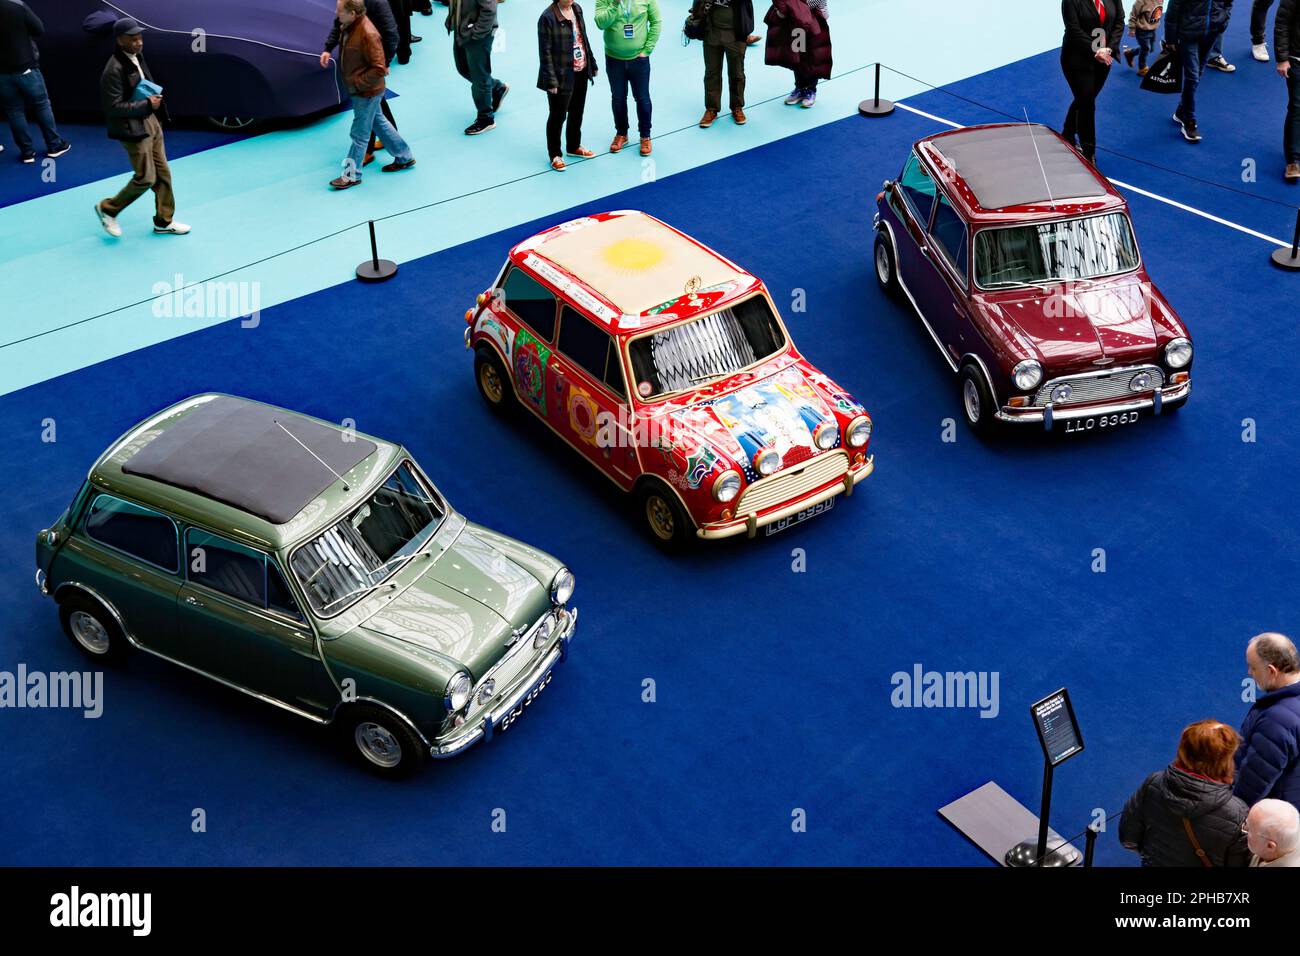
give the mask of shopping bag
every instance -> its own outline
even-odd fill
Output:
[[[1152,92],[1168,94],[1180,94],[1182,90],[1182,72],[1180,58],[1175,50],[1165,49],[1151,66],[1147,75],[1142,79],[1141,88]]]

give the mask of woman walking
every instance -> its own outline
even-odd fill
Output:
[[[598,70],[589,43],[587,30],[581,6],[572,0],[553,0],[538,20],[538,31],[540,64],[538,86],[548,95],[549,113],[546,125],[547,148],[553,170],[562,171],[566,166],[561,150],[561,129],[565,132],[565,151],[571,156],[590,158],[595,154],[581,144],[581,130],[588,85],[593,82]]]
[[[1063,73],[1073,95],[1063,128],[1063,136],[1080,150],[1085,159],[1095,165],[1096,145],[1096,100],[1107,79],[1116,51],[1120,50],[1125,26],[1125,13],[1121,0],[1062,0],[1064,31],[1060,60]]]
[[[788,105],[810,108],[815,104],[818,81],[830,78],[832,67],[832,46],[828,20],[828,0],[774,0],[763,21],[768,25],[765,62],[770,65],[784,66],[794,72],[794,88],[784,101]]]

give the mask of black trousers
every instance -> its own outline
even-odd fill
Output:
[[[412,9],[409,0],[389,0],[398,29],[399,43],[396,53],[397,62],[404,64],[409,61],[412,52],[411,37],[412,33],[411,26]]]
[[[1061,60],[1063,73],[1074,97],[1066,116],[1062,134],[1071,143],[1078,142],[1080,150],[1087,159],[1094,160],[1096,149],[1096,100],[1109,75],[1110,67],[1095,60],[1089,63],[1083,63],[1072,60],[1063,54]]]
[[[1251,15],[1251,38],[1253,44],[1260,44],[1266,42],[1267,22],[1267,15],[1274,0],[1254,0]]]
[[[549,108],[546,130],[548,157],[562,156],[560,130],[565,129],[565,151],[574,152],[582,145],[581,129],[591,70],[585,68],[582,73],[574,74],[572,90],[568,93],[560,92],[555,94],[547,93]]]

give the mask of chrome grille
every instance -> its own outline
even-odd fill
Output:
[[[484,674],[483,678],[474,685],[473,695],[466,715],[471,719],[479,713],[497,704],[504,694],[529,667],[540,652],[533,647],[533,641],[539,627],[553,613],[550,609],[539,619],[510,647],[499,661]],[[481,705],[478,700],[478,693],[488,679],[495,681],[495,694]]]
[[[1073,405],[1128,396],[1162,387],[1164,382],[1164,374],[1159,367],[1152,365],[1143,365],[1061,377],[1049,381],[1042,385],[1034,396],[1033,406],[1044,406],[1050,402],[1055,406]],[[1130,388],[1130,381],[1141,372],[1150,376],[1149,386],[1136,392]],[[1070,395],[1064,399],[1052,399],[1053,391],[1063,385],[1070,386]]]
[[[736,515],[756,514],[790,501],[844,476],[848,472],[849,458],[847,453],[841,450],[822,454],[801,465],[788,468],[774,475],[755,482],[744,491],[737,505]]]

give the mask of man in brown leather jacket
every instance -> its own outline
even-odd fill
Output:
[[[386,87],[384,79],[388,71],[382,40],[377,30],[366,15],[364,0],[338,0],[336,12],[342,31],[339,43],[339,67],[350,94],[354,116],[351,131],[351,147],[344,161],[342,174],[329,183],[334,189],[341,190],[359,184],[365,154],[370,142],[372,131],[380,137],[395,160],[382,168],[385,173],[408,169],[416,163],[408,145],[395,128],[379,111]]]

